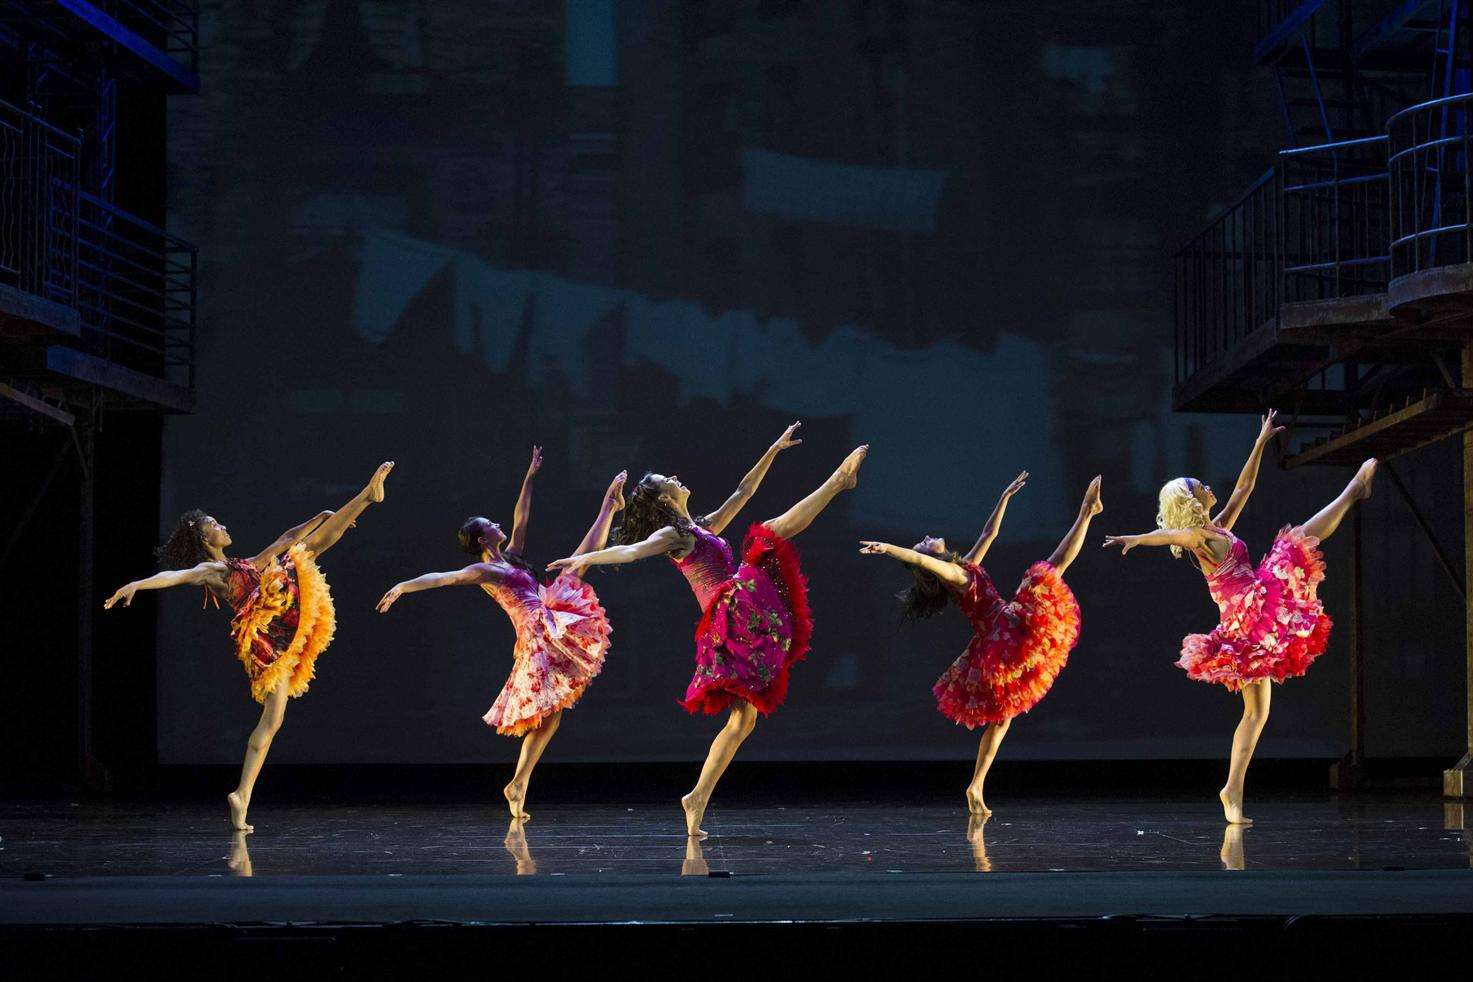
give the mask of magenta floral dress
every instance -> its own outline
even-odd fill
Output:
[[[764,714],[772,713],[785,699],[790,666],[806,655],[813,627],[798,553],[789,541],[757,522],[747,531],[739,564],[726,540],[697,525],[689,529],[696,542],[690,554],[672,560],[688,581],[704,612],[695,632],[696,670],[681,703],[688,712],[714,714],[730,707],[735,699],[746,700]]]
[[[1214,558],[1209,554],[1199,554],[1211,595],[1220,610],[1220,624],[1209,633],[1186,636],[1177,665],[1195,680],[1223,685],[1231,691],[1239,691],[1244,683],[1267,677],[1279,683],[1292,676],[1301,676],[1326,648],[1332,623],[1316,594],[1324,575],[1324,564],[1317,540],[1287,526],[1279,532],[1267,556],[1254,568],[1245,543],[1224,529],[1211,529],[1228,539],[1229,553],[1221,563],[1207,571]]]
[[[515,568],[500,582],[481,586],[510,617],[517,634],[512,672],[490,710],[482,718],[502,735],[519,736],[540,726],[551,714],[574,705],[602,667],[613,631],[593,589],[574,574],[566,571],[544,586],[523,569]]]

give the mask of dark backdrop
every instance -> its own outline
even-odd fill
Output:
[[[929,686],[968,638],[956,611],[914,629],[900,624],[891,596],[908,576],[900,565],[855,554],[861,536],[910,542],[929,531],[969,543],[1009,478],[1032,471],[987,562],[1005,590],[1065,532],[1088,478],[1103,472],[1106,508],[1070,578],[1084,609],[1083,639],[1048,700],[1012,730],[1007,754],[1021,758],[1222,756],[1240,707],[1220,690],[1188,682],[1172,665],[1182,634],[1212,627],[1215,611],[1197,572],[1163,552],[1101,553],[1102,535],[1152,526],[1155,488],[1177,473],[1199,474],[1226,495],[1254,435],[1255,419],[1171,414],[1170,250],[1263,168],[1278,138],[1269,80],[1251,68],[1253,5],[1123,3],[763,2],[324,0],[202,5],[204,95],[170,104],[170,228],[198,243],[202,255],[199,413],[167,421],[162,520],[199,505],[228,523],[243,553],[357,490],[381,458],[399,461],[388,494],[323,562],[338,604],[339,631],[308,697],[291,705],[274,761],[456,762],[512,758],[516,748],[479,722],[509,668],[512,635],[505,616],[478,590],[412,595],[382,618],[372,604],[398,578],[463,564],[452,537],[463,516],[481,512],[507,522],[531,443],[546,447],[528,541],[534,562],[565,555],[582,535],[613,472],[676,471],[694,488],[693,508],[714,508],[789,419],[804,419],[804,446],[782,455],[743,520],[771,517],[820,481],[854,443],[874,445],[861,485],[800,537],[818,629],[784,707],[742,751],[749,759],[969,757],[975,739],[936,714]],[[1366,507],[1371,752],[1454,755],[1460,747],[1461,612],[1389,488]],[[683,760],[701,755],[714,724],[675,707],[690,674],[695,602],[674,569],[662,560],[592,578],[616,627],[607,667],[556,738],[555,759]],[[158,746],[162,763],[234,762],[256,715],[219,612],[201,612],[199,595],[180,590],[159,599]],[[1335,756],[1344,748],[1346,632],[1310,674],[1278,690],[1264,754]],[[1303,520],[1350,476],[1340,472],[1276,473],[1270,464],[1240,529],[1258,554],[1283,522]],[[1406,465],[1406,480],[1455,543],[1459,518],[1455,452],[1444,445]],[[1325,598],[1333,616],[1347,611],[1348,535],[1331,540]]]

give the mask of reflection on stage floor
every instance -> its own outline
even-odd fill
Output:
[[[729,876],[874,873],[1155,872],[1469,869],[1472,811],[1425,796],[1335,798],[1326,796],[1263,798],[1255,801],[1253,827],[1226,826],[1210,801],[1175,799],[1066,800],[1054,795],[999,801],[989,820],[970,819],[961,808],[906,801],[768,804],[718,803],[708,815],[709,840],[687,840],[673,802],[542,806],[526,823],[511,823],[496,803],[456,801],[388,805],[258,802],[251,813],[258,832],[232,835],[220,802],[110,803],[53,801],[0,804],[0,876],[493,875],[634,874]]]

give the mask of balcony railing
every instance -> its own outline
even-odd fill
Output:
[[[197,70],[198,36],[198,0],[91,0],[95,5],[126,26],[135,31],[192,70]]]
[[[192,389],[197,255],[195,247],[91,194],[78,190],[77,140],[16,107],[0,101],[0,283],[77,310],[83,350],[140,371]]]
[[[0,100],[0,282],[29,294],[71,305],[77,288],[76,220],[78,208],[79,138],[53,127],[40,118],[6,102]]]
[[[1390,174],[1394,197],[1391,218],[1391,252],[1392,276],[1399,277],[1434,268],[1473,262],[1473,214],[1470,210],[1470,110],[1473,106],[1473,93],[1465,93],[1406,108],[1388,121]]]
[[[1268,171],[1175,256],[1176,378],[1179,382],[1206,368],[1276,316],[1284,303],[1340,299],[1384,292],[1389,278],[1387,246],[1389,193],[1384,136],[1284,151]]]

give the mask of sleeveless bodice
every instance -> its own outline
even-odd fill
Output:
[[[720,587],[736,573],[737,567],[730,545],[723,538],[695,524],[689,529],[696,543],[690,553],[680,559],[670,558],[688,581],[701,607],[705,609]]]

